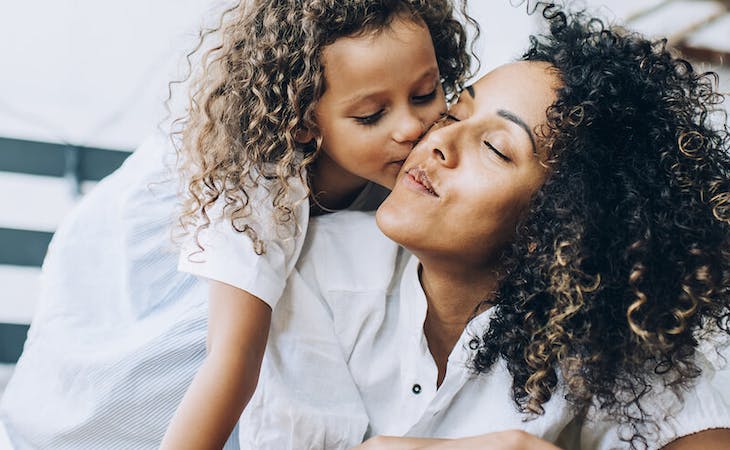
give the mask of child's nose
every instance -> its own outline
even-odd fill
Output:
[[[399,119],[397,126],[393,134],[393,139],[399,143],[407,143],[414,144],[419,140],[426,130],[426,126],[421,118],[409,110]]]

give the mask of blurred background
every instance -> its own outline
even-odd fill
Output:
[[[200,27],[212,24],[228,2],[217,0],[128,0],[121,2],[82,0],[40,0],[32,2],[0,2],[0,54],[4,55],[0,77],[0,287],[0,393],[20,353],[33,313],[39,286],[40,267],[51,235],[65,214],[98,180],[115,169],[164,117],[168,82],[185,74],[184,53],[194,47]],[[720,74],[720,89],[728,93],[730,82],[730,0],[593,0],[571,3],[572,8],[584,8],[612,22],[625,23],[627,27],[654,36],[664,36],[701,70],[714,70]],[[527,36],[538,29],[538,19],[525,13],[534,3],[515,0],[471,0],[471,12],[483,30],[475,48],[482,59],[479,74],[519,56],[527,44]]]

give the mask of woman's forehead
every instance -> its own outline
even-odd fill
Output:
[[[514,116],[520,117],[531,129],[545,122],[547,109],[556,99],[556,88],[559,84],[559,78],[549,64],[541,62],[525,62],[521,61],[501,66],[491,71],[478,80],[463,91],[457,103],[468,106],[474,114],[497,114],[501,111],[508,111]]]
[[[472,118],[473,127],[484,127],[486,132],[493,124],[509,122],[513,127],[513,132],[520,134],[524,133],[529,140],[529,151],[542,159],[538,141],[535,131],[538,127],[546,122],[547,110],[556,98],[555,86],[558,79],[555,73],[546,62],[516,62],[499,67],[488,73],[471,85],[464,89],[458,101],[452,108],[452,113],[460,118]]]
[[[559,77],[551,65],[545,62],[537,61],[517,61],[500,66],[487,73],[471,85],[467,86],[462,94],[473,100],[482,103],[496,97],[508,101],[512,99],[525,99],[527,105],[534,104],[539,99],[555,99],[555,90],[560,84]],[[536,98],[530,96],[536,94],[540,95]]]

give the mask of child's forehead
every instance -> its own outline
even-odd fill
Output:
[[[381,27],[340,37],[323,47],[322,52],[326,65],[328,56],[337,56],[340,61],[357,60],[369,55],[387,54],[394,47],[408,47],[415,51],[425,48],[433,51],[433,43],[428,27],[422,22],[418,22],[408,19],[397,19]]]
[[[354,23],[350,23],[343,27],[341,23],[333,27],[328,31],[329,26],[325,25],[322,36],[326,42],[325,47],[337,41],[350,39],[357,40],[367,40],[377,38],[378,36],[396,33],[401,28],[406,27],[416,29],[424,28],[428,30],[429,26],[423,18],[415,12],[405,11],[393,11],[385,15],[378,17],[373,20],[368,20],[368,18],[363,18],[364,20]],[[342,17],[343,21],[353,20],[353,18]]]
[[[422,15],[423,11],[413,5],[407,6],[410,2],[400,1],[389,7],[357,7],[341,9],[330,13],[324,12],[318,21],[321,35],[330,42],[343,38],[355,38],[371,36],[392,30],[394,23],[405,23],[417,26],[428,26]],[[361,4],[376,3],[370,0],[355,0]]]
[[[429,31],[422,25],[402,22],[393,23],[387,32],[339,39],[322,51],[322,61],[328,85],[338,82],[355,85],[387,81],[384,79],[402,80],[426,77],[438,77],[438,64]],[[342,86],[349,88],[353,86]]]

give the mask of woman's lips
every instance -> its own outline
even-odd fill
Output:
[[[438,193],[434,189],[432,184],[426,172],[422,168],[415,167],[407,170],[404,177],[404,183],[409,187],[419,192],[425,193],[431,196],[439,197]]]

